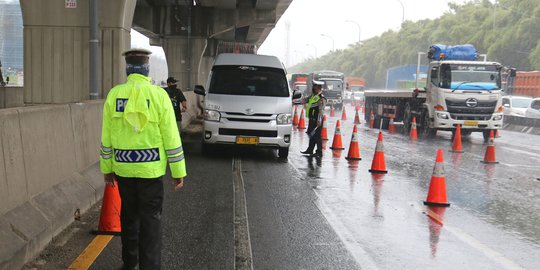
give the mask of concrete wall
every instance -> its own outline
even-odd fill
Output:
[[[19,107],[24,106],[24,99],[23,97],[24,93],[24,89],[23,87],[15,86],[8,86],[4,87],[0,87],[0,109],[6,108]]]
[[[0,269],[20,269],[24,263],[30,260],[42,250],[52,239],[73,221],[74,213],[78,208],[83,213],[102,198],[104,185],[98,162],[101,130],[103,100],[80,103],[0,109]],[[184,93],[187,99],[188,109],[183,115],[182,127],[184,128],[198,115],[200,98],[191,91]]]
[[[101,198],[103,191],[103,182],[97,162],[100,142],[102,101],[62,105],[27,107],[0,110],[0,243],[0,269],[18,269],[27,261],[31,259],[60,232],[73,221],[74,212],[78,209],[84,212]]]

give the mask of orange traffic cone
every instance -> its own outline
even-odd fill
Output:
[[[413,140],[418,140],[417,130],[416,117],[413,117],[411,125],[410,135],[410,139]]]
[[[395,134],[396,132],[395,126],[394,123],[394,119],[392,116],[389,121],[389,126],[388,130],[389,134]]]
[[[374,115],[372,110],[370,113],[370,117],[369,126],[370,128],[374,128]]]
[[[295,106],[293,120],[293,125],[296,126],[299,124],[299,120],[297,112],[297,106]]]
[[[120,211],[121,209],[121,200],[119,194],[117,183],[115,182],[114,186],[109,185],[107,184],[105,185],[104,194],[102,202],[102,206],[100,215],[100,219],[97,231],[93,231],[94,234],[107,235],[119,235],[121,232]]]
[[[387,173],[384,155],[383,136],[382,132],[380,130],[379,133],[375,151],[374,156],[372,163],[371,168],[368,172],[375,173]]]
[[[444,172],[444,164],[443,153],[441,149],[438,149],[435,163],[432,175],[428,193],[426,201],[424,201],[424,205],[446,207],[450,206],[447,199],[446,192],[446,188]]]
[[[298,129],[306,129],[305,119],[304,114],[304,109],[302,109],[299,122],[298,125]]]
[[[344,148],[342,142],[342,138],[340,130],[340,122],[338,119],[336,123],[335,134],[333,140],[332,147],[331,145],[330,149],[335,150],[344,150]]]
[[[323,121],[322,125],[321,136],[322,140],[328,140],[327,128],[326,115],[323,115]]]
[[[330,113],[330,117],[334,117],[335,116],[335,112],[333,104],[331,102],[330,106],[331,108]]]
[[[495,164],[500,163],[496,161],[495,151],[494,140],[494,133],[492,129],[490,132],[490,136],[488,142],[488,146],[487,146],[484,158],[485,159],[481,162],[488,164]]]
[[[342,113],[341,120],[343,120],[343,121],[347,120],[346,110],[345,107],[342,107]]]
[[[348,153],[346,157],[347,160],[361,160],[360,156],[360,152],[358,140],[358,130],[356,125],[354,125],[353,132],[351,136],[351,140],[349,149]]]
[[[354,124],[361,124],[359,113],[359,111],[357,107],[354,120]]]
[[[457,126],[454,137],[452,148],[451,152],[460,153],[464,152],[463,151],[462,149],[461,130],[461,125],[457,125]]]

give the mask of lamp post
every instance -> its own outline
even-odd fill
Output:
[[[361,40],[361,28],[359,23],[355,21],[351,20],[345,20],[345,22],[347,22],[355,24],[358,28],[358,41],[360,44]]]
[[[330,36],[325,34],[321,34],[321,36],[330,38],[332,42],[332,51],[336,50],[335,49],[334,42],[334,38]]]
[[[309,46],[314,48],[315,52],[315,58],[319,57],[317,55],[317,47],[315,45],[307,43],[306,46]]]
[[[401,0],[397,0],[400,4],[402,8],[402,25],[404,21],[404,6]]]

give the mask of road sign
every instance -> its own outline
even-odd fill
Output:
[[[77,0],[65,0],[65,8],[77,8]]]

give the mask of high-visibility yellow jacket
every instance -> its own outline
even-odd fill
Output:
[[[165,175],[167,163],[169,163],[173,179],[186,176],[186,171],[184,153],[171,101],[166,91],[160,87],[151,85],[150,78],[139,74],[130,74],[126,83],[115,86],[109,93],[104,104],[100,162],[101,172],[105,174],[112,173],[123,177],[156,178]]]

